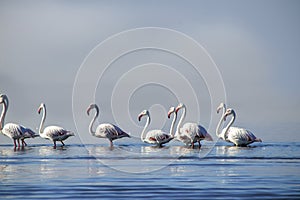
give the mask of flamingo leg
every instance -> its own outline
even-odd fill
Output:
[[[199,145],[199,150],[201,148],[201,144],[199,139],[198,143]]]
[[[113,147],[113,143],[111,139],[110,142],[110,147]]]
[[[18,148],[20,148],[20,142],[18,138],[17,140],[18,144]]]
[[[56,141],[54,141],[54,145],[53,148],[56,149]]]
[[[17,147],[16,143],[16,139],[13,139],[14,143],[14,147],[16,148]]]
[[[194,143],[192,141],[191,147],[194,148]]]
[[[63,141],[61,141],[62,145],[65,146],[65,143],[64,145]]]
[[[27,146],[27,144],[24,139],[21,139],[22,143],[22,146]]]

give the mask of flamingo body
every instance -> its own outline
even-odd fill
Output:
[[[3,128],[2,133],[13,140],[17,140],[21,139],[22,143],[22,145],[27,145],[25,141],[24,140],[28,138],[33,138],[38,136],[35,132],[30,129],[14,123],[7,123]]]
[[[95,136],[101,138],[107,138],[111,141],[121,138],[125,137],[129,137],[129,135],[120,128],[118,126],[108,123],[102,123],[104,124],[99,124],[95,132]]]
[[[250,131],[243,128],[237,127],[230,127],[226,134],[225,132],[224,134],[225,136],[225,140],[230,142],[236,145],[237,146],[246,146],[254,142],[261,142],[261,139],[258,138],[251,132]]]
[[[177,107],[175,112],[177,115],[177,112],[181,109],[183,109],[183,112],[179,122],[177,126],[176,134],[175,135],[176,139],[182,142],[187,145],[192,145],[190,146],[194,147],[194,143],[198,142],[200,148],[201,144],[200,141],[202,140],[213,141],[213,139],[211,136],[204,127],[196,123],[190,122],[185,123],[180,129],[180,127],[185,117],[186,113],[186,108],[184,104],[180,103]]]
[[[148,110],[144,110],[139,114],[138,118],[139,122],[143,116],[147,116],[147,121],[141,134],[141,140],[146,143],[153,144],[160,147],[164,144],[169,142],[174,138],[172,132],[172,130],[176,119],[175,117],[173,121],[170,130],[170,134],[166,133],[161,130],[151,130],[146,133],[145,132],[149,125],[151,120],[149,111]]]
[[[73,136],[75,134],[70,131],[64,129],[64,128],[57,126],[49,126],[47,127],[46,127],[41,135],[43,138],[51,140],[53,142],[59,141],[61,142],[67,139],[68,137]]]
[[[87,110],[87,112],[88,116],[91,109],[95,109],[96,111],[95,115],[90,124],[89,129],[90,134],[96,137],[101,138],[106,138],[110,141],[110,145],[112,148],[113,144],[113,140],[119,139],[125,137],[129,137],[131,136],[122,130],[122,129],[115,125],[108,123],[99,124],[94,132],[93,127],[93,125],[95,121],[99,114],[99,109],[97,105],[95,104],[90,104]]]
[[[22,135],[25,130],[26,129],[22,126],[14,123],[9,123],[5,124],[5,125],[2,130],[2,133],[8,137],[15,140],[16,139],[20,139]]]
[[[144,139],[144,142],[151,144],[155,144],[156,145],[161,146],[166,143],[170,142],[173,138],[172,136],[167,133],[166,133],[161,130],[151,130],[149,131],[148,131]]]
[[[181,135],[179,135],[179,140],[180,140],[187,145],[191,145],[193,143],[199,142],[204,139],[211,141],[213,140],[210,135],[204,127],[195,123],[187,122],[189,123],[185,123],[181,129],[180,127],[180,131]]]
[[[228,108],[224,113],[221,118],[216,130],[216,133],[218,137],[237,146],[246,146],[254,142],[262,142],[262,140],[261,139],[256,137],[252,132],[244,128],[236,127],[231,127],[235,120],[236,116],[235,112],[232,108]],[[219,134],[219,130],[222,122],[225,121],[226,117],[230,115],[232,115],[232,119],[230,121],[223,130]],[[225,104],[221,104],[221,107],[225,108]]]
[[[73,136],[74,136],[74,133],[61,127],[57,126],[49,126],[44,129],[43,128],[46,116],[46,107],[44,103],[42,103],[39,108],[38,111],[39,114],[43,109],[43,114],[39,129],[39,133],[42,138],[50,140],[54,143],[54,146],[52,147],[56,148],[56,142],[59,141],[61,142],[63,146],[65,145],[63,141],[67,139],[68,137]]]

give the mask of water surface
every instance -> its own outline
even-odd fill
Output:
[[[55,149],[50,145],[30,145],[24,149],[14,151],[12,145],[0,145],[0,177],[1,181],[0,198],[45,199],[104,198],[144,198],[159,199],[167,197],[173,199],[197,199],[201,198],[228,199],[239,199],[243,198],[260,199],[295,199],[300,198],[300,143],[260,143],[247,147],[233,147],[226,143],[218,142],[216,146],[211,149],[206,143],[201,149],[191,149],[178,144],[170,144],[162,148],[156,148],[142,144],[122,145],[117,145],[112,149],[104,145],[89,145],[85,146],[72,144]]]

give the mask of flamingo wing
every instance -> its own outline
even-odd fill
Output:
[[[124,137],[129,137],[129,135],[123,131],[123,130],[116,126],[112,124],[107,123],[105,124],[100,124],[97,128],[95,135],[96,137],[109,138],[111,140],[113,140]]]
[[[24,128],[24,132],[23,133],[22,138],[32,138],[40,136],[39,135],[35,133],[35,132],[28,128]]]
[[[46,137],[47,138],[54,141],[60,141],[65,139],[70,136],[71,136],[75,135],[70,131],[64,129],[64,128],[57,126],[49,126],[45,128],[44,133],[44,134]]]
[[[163,144],[169,142],[172,138],[169,134],[164,132],[161,130],[153,130],[149,131],[146,135],[145,141],[149,142],[147,143],[156,144],[160,144],[158,145]]]
[[[130,137],[128,133],[124,132],[122,129],[115,125],[111,124],[114,128],[117,133],[118,136],[123,137]]]
[[[228,140],[233,143],[239,146],[242,145],[247,145],[253,143],[256,139],[256,138],[253,133],[248,130],[244,129],[245,128],[234,127],[230,127],[228,131],[225,136],[227,140]]]
[[[200,125],[198,125],[198,129],[197,138],[198,136],[200,140],[204,140],[202,139],[209,141],[213,141],[213,140],[212,136],[208,133],[206,129]]]

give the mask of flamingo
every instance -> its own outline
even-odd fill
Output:
[[[4,123],[5,117],[8,109],[9,103],[9,101],[7,95],[3,94],[1,94],[0,97],[0,104],[3,104],[3,108],[2,113],[0,119],[0,131],[5,135],[13,140],[15,149],[17,147],[16,140],[18,144],[18,148],[20,148],[20,141],[19,141],[21,138],[22,146],[22,147],[27,146],[26,142],[25,141],[26,138],[33,138],[37,136],[38,136],[35,132],[28,128],[24,127],[24,126],[13,123],[7,123],[5,126]]]
[[[56,149],[56,142],[59,141],[61,142],[63,146],[65,145],[63,141],[67,139],[68,137],[73,136],[74,136],[74,133],[61,127],[57,126],[49,126],[44,129],[44,124],[46,117],[46,105],[43,103],[41,103],[38,109],[38,114],[40,114],[42,110],[43,112],[43,113],[39,129],[39,133],[41,137],[52,141],[54,144],[53,148]]]
[[[174,138],[172,135],[172,133],[175,122],[176,119],[174,117],[170,130],[170,134],[166,133],[161,130],[151,130],[146,133],[146,135],[145,136],[146,129],[147,129],[149,125],[151,120],[149,111],[147,110],[143,110],[138,116],[138,120],[141,121],[141,119],[143,116],[147,116],[147,120],[143,130],[141,134],[141,140],[146,143],[153,144],[158,145],[156,146],[162,147],[162,145],[169,142]]]
[[[177,114],[180,109],[183,109],[183,112],[179,121],[177,127],[175,135],[175,138],[180,141],[186,144],[187,145],[191,145],[193,149],[194,147],[194,143],[198,142],[199,146],[200,149],[201,145],[200,141],[204,139],[205,140],[209,141],[213,141],[213,139],[203,126],[199,125],[196,123],[189,122],[184,124],[182,128],[181,129],[181,125],[186,115],[186,106],[182,103],[180,103],[176,108],[175,113]]]
[[[5,135],[12,139],[14,143],[14,147],[17,148],[16,141],[18,142],[18,146],[20,149],[20,144],[19,140],[21,139],[22,143],[22,147],[26,146],[27,145],[25,141],[26,138],[33,138],[37,136],[32,130],[21,125],[20,125],[13,123],[7,123],[4,127],[4,121],[9,104],[8,98],[5,94],[1,94],[0,97],[0,104],[3,104],[3,108],[2,113],[0,119],[0,131]]]
[[[261,139],[256,137],[253,133],[246,129],[238,127],[232,127],[233,122],[234,123],[236,116],[236,115],[235,111],[231,108],[230,108],[226,110],[226,111],[223,115],[221,119],[221,120],[225,120],[227,116],[231,115],[233,116],[231,120],[227,125],[222,131],[220,135],[221,135],[221,138],[236,145],[237,146],[246,146],[254,142],[262,142],[262,140]],[[218,133],[218,128],[217,131]]]
[[[110,142],[110,147],[113,147],[113,140],[118,139],[125,137],[129,137],[131,136],[122,130],[122,129],[115,125],[108,123],[99,124],[95,132],[92,128],[94,123],[96,119],[99,115],[99,109],[97,105],[95,104],[90,104],[87,110],[87,115],[89,115],[91,109],[95,109],[96,111],[96,112],[89,126],[89,131],[91,135],[100,138],[107,138]]]

